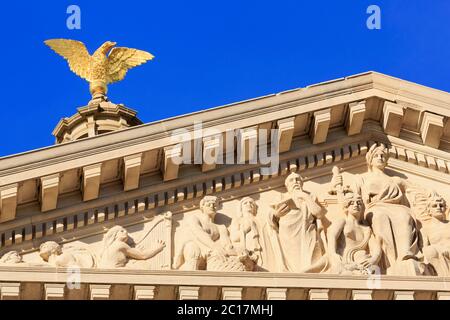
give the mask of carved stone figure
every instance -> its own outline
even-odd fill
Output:
[[[244,197],[240,201],[235,215],[232,220],[230,227],[230,238],[235,249],[239,252],[246,252],[251,256],[255,263],[262,263],[261,258],[261,254],[260,235],[256,219],[257,211],[257,206],[255,200],[249,197]]]
[[[247,197],[243,197],[240,201],[235,215],[232,220],[230,227],[230,238],[235,249],[239,252],[246,252],[256,265],[255,271],[262,271],[283,272],[287,271],[280,243],[278,232],[278,220],[274,218],[274,210],[258,214],[258,207],[254,199]]]
[[[96,266],[96,261],[94,255],[86,248],[74,247],[70,247],[62,249],[61,245],[53,241],[48,241],[40,245],[39,252],[40,257],[46,262],[54,266],[59,267],[72,267],[76,266],[82,268],[92,268]]]
[[[129,260],[129,259],[146,260],[153,257],[164,249],[165,245],[164,241],[157,241],[153,248],[146,250],[131,247],[128,243],[129,237],[127,230],[121,226],[114,226],[105,234],[103,242],[103,251],[100,258],[99,267],[104,268],[114,268],[125,267]]]
[[[366,208],[364,218],[370,225],[376,238],[381,242],[384,254],[383,264],[386,269],[394,266],[400,268],[401,262],[410,259],[417,259],[416,255],[418,251],[417,241],[418,239],[414,221],[410,213],[410,209],[406,204],[407,202],[404,196],[409,185],[407,181],[399,177],[393,177],[389,176],[384,172],[389,156],[388,149],[383,145],[378,146],[374,144],[369,150],[366,155],[366,159],[368,167],[368,172],[357,177],[356,182],[357,192],[361,194]],[[332,183],[335,185],[342,184],[342,176],[337,176]]]
[[[339,203],[341,204],[345,217],[334,220],[327,230],[327,252],[316,264],[303,271],[310,272],[313,270],[328,268],[328,273],[343,274],[370,274],[376,272],[375,268],[381,256],[381,246],[377,239],[373,235],[371,228],[363,222],[364,210],[364,206],[361,196],[348,189],[341,188],[337,191]]]
[[[10,251],[6,253],[0,258],[0,264],[13,264],[22,263],[23,261],[22,256],[16,251]]]
[[[312,265],[320,259],[324,252],[324,244],[320,236],[321,225],[326,225],[329,223],[322,209],[313,196],[303,191],[303,181],[301,176],[296,173],[292,173],[285,179],[285,185],[289,194],[288,198],[278,203],[273,205],[273,211],[269,214],[274,226],[278,233],[286,270],[292,272],[300,272]]]
[[[213,196],[205,196],[200,202],[201,215],[191,215],[185,218],[184,225],[180,230],[181,236],[181,244],[175,256],[174,261],[173,268],[183,270],[203,270],[228,271],[238,271],[253,270],[254,264],[247,253],[239,253],[234,249],[229,236],[227,228],[223,225],[219,225],[214,222],[217,208],[217,198]]]
[[[411,201],[414,214],[420,225],[420,230],[423,246],[422,251],[426,261],[431,264],[438,276],[450,276],[450,224],[446,217],[446,202],[439,194],[434,191],[419,190],[413,194]]]

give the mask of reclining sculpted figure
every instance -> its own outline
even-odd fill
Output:
[[[86,247],[71,246],[63,248],[61,245],[53,241],[48,241],[41,244],[39,250],[39,254],[42,259],[47,263],[56,267],[69,267],[92,268],[96,266],[96,260],[95,255],[91,253],[89,249]]]

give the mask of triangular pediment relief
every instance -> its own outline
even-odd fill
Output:
[[[280,203],[286,203],[293,211],[297,210],[285,186],[292,172],[299,172],[304,180],[302,188],[307,196],[320,208],[331,225],[345,224],[335,240],[330,237],[333,229],[317,219],[317,242],[325,255],[330,241],[337,241],[335,249],[338,255],[345,256],[347,242],[341,240],[353,229],[346,219],[335,183],[336,173],[342,176],[341,190],[348,187],[353,192],[359,188],[372,189],[372,181],[368,178],[367,159],[371,149],[375,149],[376,144],[352,144],[359,147],[346,159],[303,168],[297,160],[277,175],[255,181],[256,174],[251,174],[251,181],[237,185],[235,179],[228,188],[218,191],[195,193],[191,199],[178,199],[172,203],[155,203],[153,208],[148,208],[148,199],[144,201],[142,210],[138,213],[139,201],[136,207],[126,206],[122,216],[106,210],[94,210],[91,223],[80,222],[64,229],[59,233],[45,234],[28,242],[13,244],[4,249],[4,260],[9,260],[9,252],[17,251],[11,255],[12,261],[20,255],[22,260],[14,266],[52,266],[70,267],[64,261],[76,262],[80,267],[101,269],[120,268],[147,270],[167,270],[171,269],[190,270],[283,272],[323,272],[340,273],[324,264],[309,270],[308,263],[300,261],[303,269],[295,269],[287,257],[292,256],[283,245],[283,241],[290,241],[281,235],[281,222],[275,223],[269,218]],[[410,164],[391,157],[392,149],[385,148],[385,154],[389,159],[389,165],[381,182],[375,179],[375,186],[387,184],[387,189],[379,191],[397,198],[400,186],[404,196],[401,201],[395,202],[410,213],[416,228],[422,227],[422,216],[416,217],[417,212],[423,215],[423,202],[435,191],[446,201],[450,192],[447,182],[427,174],[432,169],[426,168],[425,174],[416,168],[423,168],[415,164],[412,171]],[[140,255],[158,246],[158,241],[163,241],[165,245],[162,251],[148,258],[124,255],[118,251],[112,255],[116,260],[108,265],[103,257],[109,232],[117,229],[126,230],[129,236],[125,250],[136,250]],[[215,250],[204,243],[192,249],[192,234],[203,231],[214,238],[223,231],[229,236],[232,246],[229,261],[224,261],[214,256],[207,258]],[[380,266],[381,274],[402,275],[418,275],[436,271],[422,255],[423,242],[417,250],[418,258],[395,267],[385,265],[386,261]],[[242,257],[242,252],[238,250],[241,241],[240,236],[239,212],[246,198],[253,201],[256,209],[253,222],[247,225],[246,241],[253,244],[245,251],[248,256]],[[204,225],[198,218],[202,216],[202,200],[217,197],[213,226]],[[45,261],[41,252],[58,245],[59,251],[51,262]],[[355,226],[361,229],[363,237],[373,230],[368,220],[362,218]],[[204,260],[195,262],[195,266],[189,264],[187,258],[203,256]],[[418,228],[414,231],[418,241],[424,241]],[[192,223],[199,223],[204,230],[192,229]],[[364,190],[357,193],[367,196],[373,191]],[[386,226],[396,225],[402,222],[390,221]],[[257,231],[247,238],[253,227]],[[445,210],[443,220],[447,220],[448,212]],[[440,228],[447,234],[444,222]],[[422,201],[416,210],[417,199]],[[395,261],[398,253],[394,253],[394,258],[390,262]],[[383,247],[382,255],[389,250]],[[297,223],[285,230],[297,227]],[[62,262],[58,262],[58,256],[62,256]],[[409,185],[403,190],[403,184]],[[3,262],[4,266],[11,264]]]
[[[392,184],[393,191],[389,189],[381,192],[399,192],[391,179],[410,182],[416,187],[403,191],[401,207],[413,218],[410,200],[412,196],[425,197],[435,190],[445,199],[450,195],[450,158],[449,154],[450,126],[448,120],[450,99],[449,94],[375,73],[367,73],[278,94],[141,126],[0,159],[0,219],[1,253],[16,251],[25,264],[42,263],[39,251],[43,243],[54,241],[66,255],[80,256],[84,268],[92,255],[92,267],[98,268],[105,236],[115,225],[122,225],[136,242],[129,245],[131,251],[149,249],[150,243],[138,247],[144,230],[151,229],[146,239],[165,241],[166,247],[150,259],[132,259],[132,252],[122,267],[150,270],[169,269],[227,271],[314,272],[331,269],[316,261],[315,270],[308,270],[306,265],[296,267],[300,262],[290,262],[285,257],[294,255],[274,244],[285,241],[275,228],[265,231],[266,218],[282,203],[292,207],[285,186],[286,180],[293,171],[303,176],[305,190],[333,224],[343,223],[342,204],[338,194],[349,184],[376,190],[375,183],[369,179],[368,187],[360,177],[368,172],[366,156],[374,145],[386,145],[385,153],[389,157],[385,180]],[[203,223],[189,216],[201,216],[200,201],[214,195],[220,202],[215,222],[210,228],[203,226],[209,235],[227,231],[231,238],[236,210],[247,195],[254,200],[258,210],[257,218],[258,238],[265,243],[259,250],[235,251],[231,260],[224,264],[220,255],[207,264],[211,248],[192,247],[192,239],[185,240],[185,233],[192,234],[189,223]],[[200,146],[202,151],[218,147],[208,137],[196,136],[195,119],[201,119],[205,128],[216,128],[223,137],[228,130],[233,132],[233,164],[177,164],[173,159],[181,154],[180,147],[172,141],[176,130],[183,129],[188,133],[189,148]],[[265,174],[268,165],[250,161],[249,155],[257,153],[262,147],[272,147],[273,134],[264,145],[250,143],[251,139],[257,138],[260,129],[278,129],[280,150],[275,171]],[[432,263],[425,259],[420,245],[418,258],[392,268],[401,250],[382,243],[382,253],[390,257],[381,267],[382,273],[400,274],[398,270],[407,269],[408,274],[427,274],[426,265]],[[318,257],[326,256],[329,241],[326,224],[318,226],[317,241],[322,243]],[[332,190],[333,167],[337,167],[343,178],[342,190],[338,192]],[[335,249],[342,258],[345,248],[342,243]],[[189,254],[203,259],[188,261]],[[372,229],[370,219],[361,224],[368,225]],[[351,228],[340,230],[350,234]],[[167,218],[168,211],[174,216]],[[184,253],[186,242],[190,243]]]

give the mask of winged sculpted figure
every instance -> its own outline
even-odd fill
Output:
[[[72,72],[89,82],[90,86],[90,92],[94,98],[98,96],[106,95],[108,84],[123,80],[128,70],[132,68],[140,65],[154,58],[152,54],[141,50],[123,47],[115,47],[116,42],[107,41],[100,46],[91,56],[85,45],[79,41],[67,39],[51,39],[44,41],[50,48],[67,60],[69,66]]]

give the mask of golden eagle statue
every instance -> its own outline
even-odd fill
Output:
[[[44,41],[50,48],[67,60],[69,66],[72,72],[89,82],[90,86],[90,92],[94,98],[106,95],[107,91],[107,85],[114,82],[121,81],[125,76],[128,70],[132,68],[140,65],[154,58],[152,54],[140,50],[123,47],[115,47],[116,42],[107,41],[96,50],[93,55],[90,55],[84,44],[80,41],[65,39],[52,39]]]

